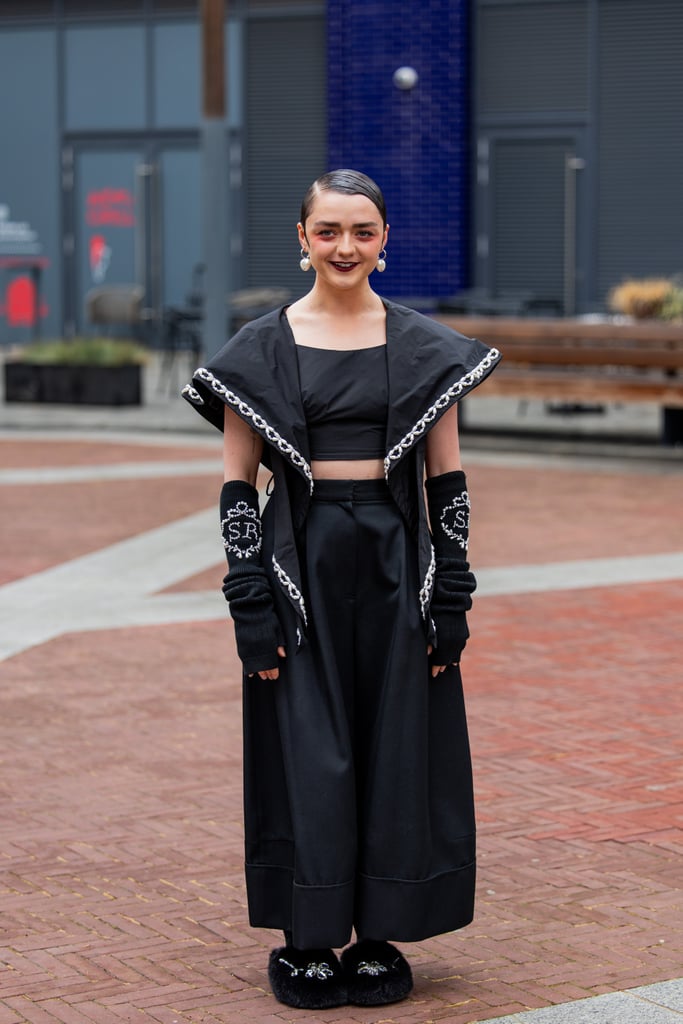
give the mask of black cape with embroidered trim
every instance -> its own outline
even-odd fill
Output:
[[[245,325],[201,368],[194,372],[192,383],[183,388],[183,396],[212,424],[222,431],[226,404],[265,439],[262,462],[275,475],[276,533],[272,570],[305,631],[306,616],[294,536],[305,518],[313,485],[308,437],[300,389],[295,344],[284,306]],[[421,587],[419,598],[423,617],[427,623],[432,584],[432,552],[422,490],[425,436],[445,411],[483,381],[502,358],[499,352],[406,307],[383,299],[386,310],[386,330],[389,395],[385,471],[391,492],[417,541]]]

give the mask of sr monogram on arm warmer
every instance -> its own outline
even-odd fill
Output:
[[[221,529],[226,555],[230,565],[230,555],[239,560],[252,558],[260,553],[262,540],[260,516],[257,503],[255,508],[249,500],[237,500],[233,505],[225,509],[221,508]]]
[[[257,489],[247,482],[238,480],[226,482],[223,486],[220,498],[221,533],[228,563],[229,570],[224,579],[222,590],[228,602],[234,623],[237,648],[245,673],[250,674],[278,667],[277,647],[282,643],[281,631],[275,611],[269,582],[261,563],[262,534]]]

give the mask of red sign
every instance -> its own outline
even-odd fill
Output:
[[[133,227],[135,223],[134,198],[128,189],[106,188],[88,193],[86,203],[86,223],[90,226],[96,226]]]
[[[36,300],[35,287],[29,276],[21,276],[14,279],[8,286],[6,294],[6,306],[8,323],[12,326],[32,326],[36,319]]]
[[[48,305],[39,294],[42,271],[50,264],[46,257],[16,256],[12,257],[0,256],[0,272],[7,271],[13,275],[7,284],[4,297],[0,291],[0,317],[5,317],[9,327],[35,327],[39,320],[48,316]]]
[[[7,287],[5,297],[5,303],[0,305],[0,315],[5,315],[9,327],[31,327],[36,325],[38,313],[42,319],[48,314],[47,305],[41,301],[39,310],[37,311],[37,304],[36,289],[34,283],[28,275],[22,275],[12,280]]]

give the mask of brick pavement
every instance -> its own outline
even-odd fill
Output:
[[[408,948],[417,978],[414,995],[400,1005],[370,1011],[347,1007],[317,1015],[283,1008],[268,993],[264,965],[274,934],[248,929],[242,873],[239,676],[228,620],[82,632],[74,630],[0,664],[0,907],[4,970],[0,975],[0,1024],[139,1021],[266,1024],[316,1020],[380,1024],[445,1021],[462,1024],[679,977],[683,960],[680,901],[683,801],[680,753],[683,580],[478,599],[464,671],[474,754],[480,837],[478,912],[473,926]],[[474,460],[468,470],[475,499],[476,563],[498,566],[563,558],[682,551],[683,539],[673,513],[683,492],[680,466],[603,472],[560,464],[518,467]],[[215,501],[216,479],[202,476],[191,479],[0,486],[4,544],[15,577],[205,507]],[[43,441],[50,466],[141,461],[140,446],[99,442],[97,450]],[[31,438],[0,442],[0,466],[41,465]],[[206,456],[206,449],[172,443],[173,460]],[[189,564],[187,589],[198,586]]]

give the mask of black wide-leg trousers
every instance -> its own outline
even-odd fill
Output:
[[[339,947],[348,943],[353,927],[362,937],[411,942],[461,927],[472,919],[475,870],[474,820],[470,758],[460,672],[453,666],[432,680],[429,671],[425,630],[419,614],[416,547],[384,481],[317,481],[299,550],[308,616],[308,641],[297,651],[296,635],[287,635],[279,680],[244,679],[246,877],[251,925],[289,930],[299,948]],[[268,508],[264,517],[264,552],[271,543]],[[281,622],[289,624],[290,616],[279,606]],[[274,584],[276,603],[284,601]]]

